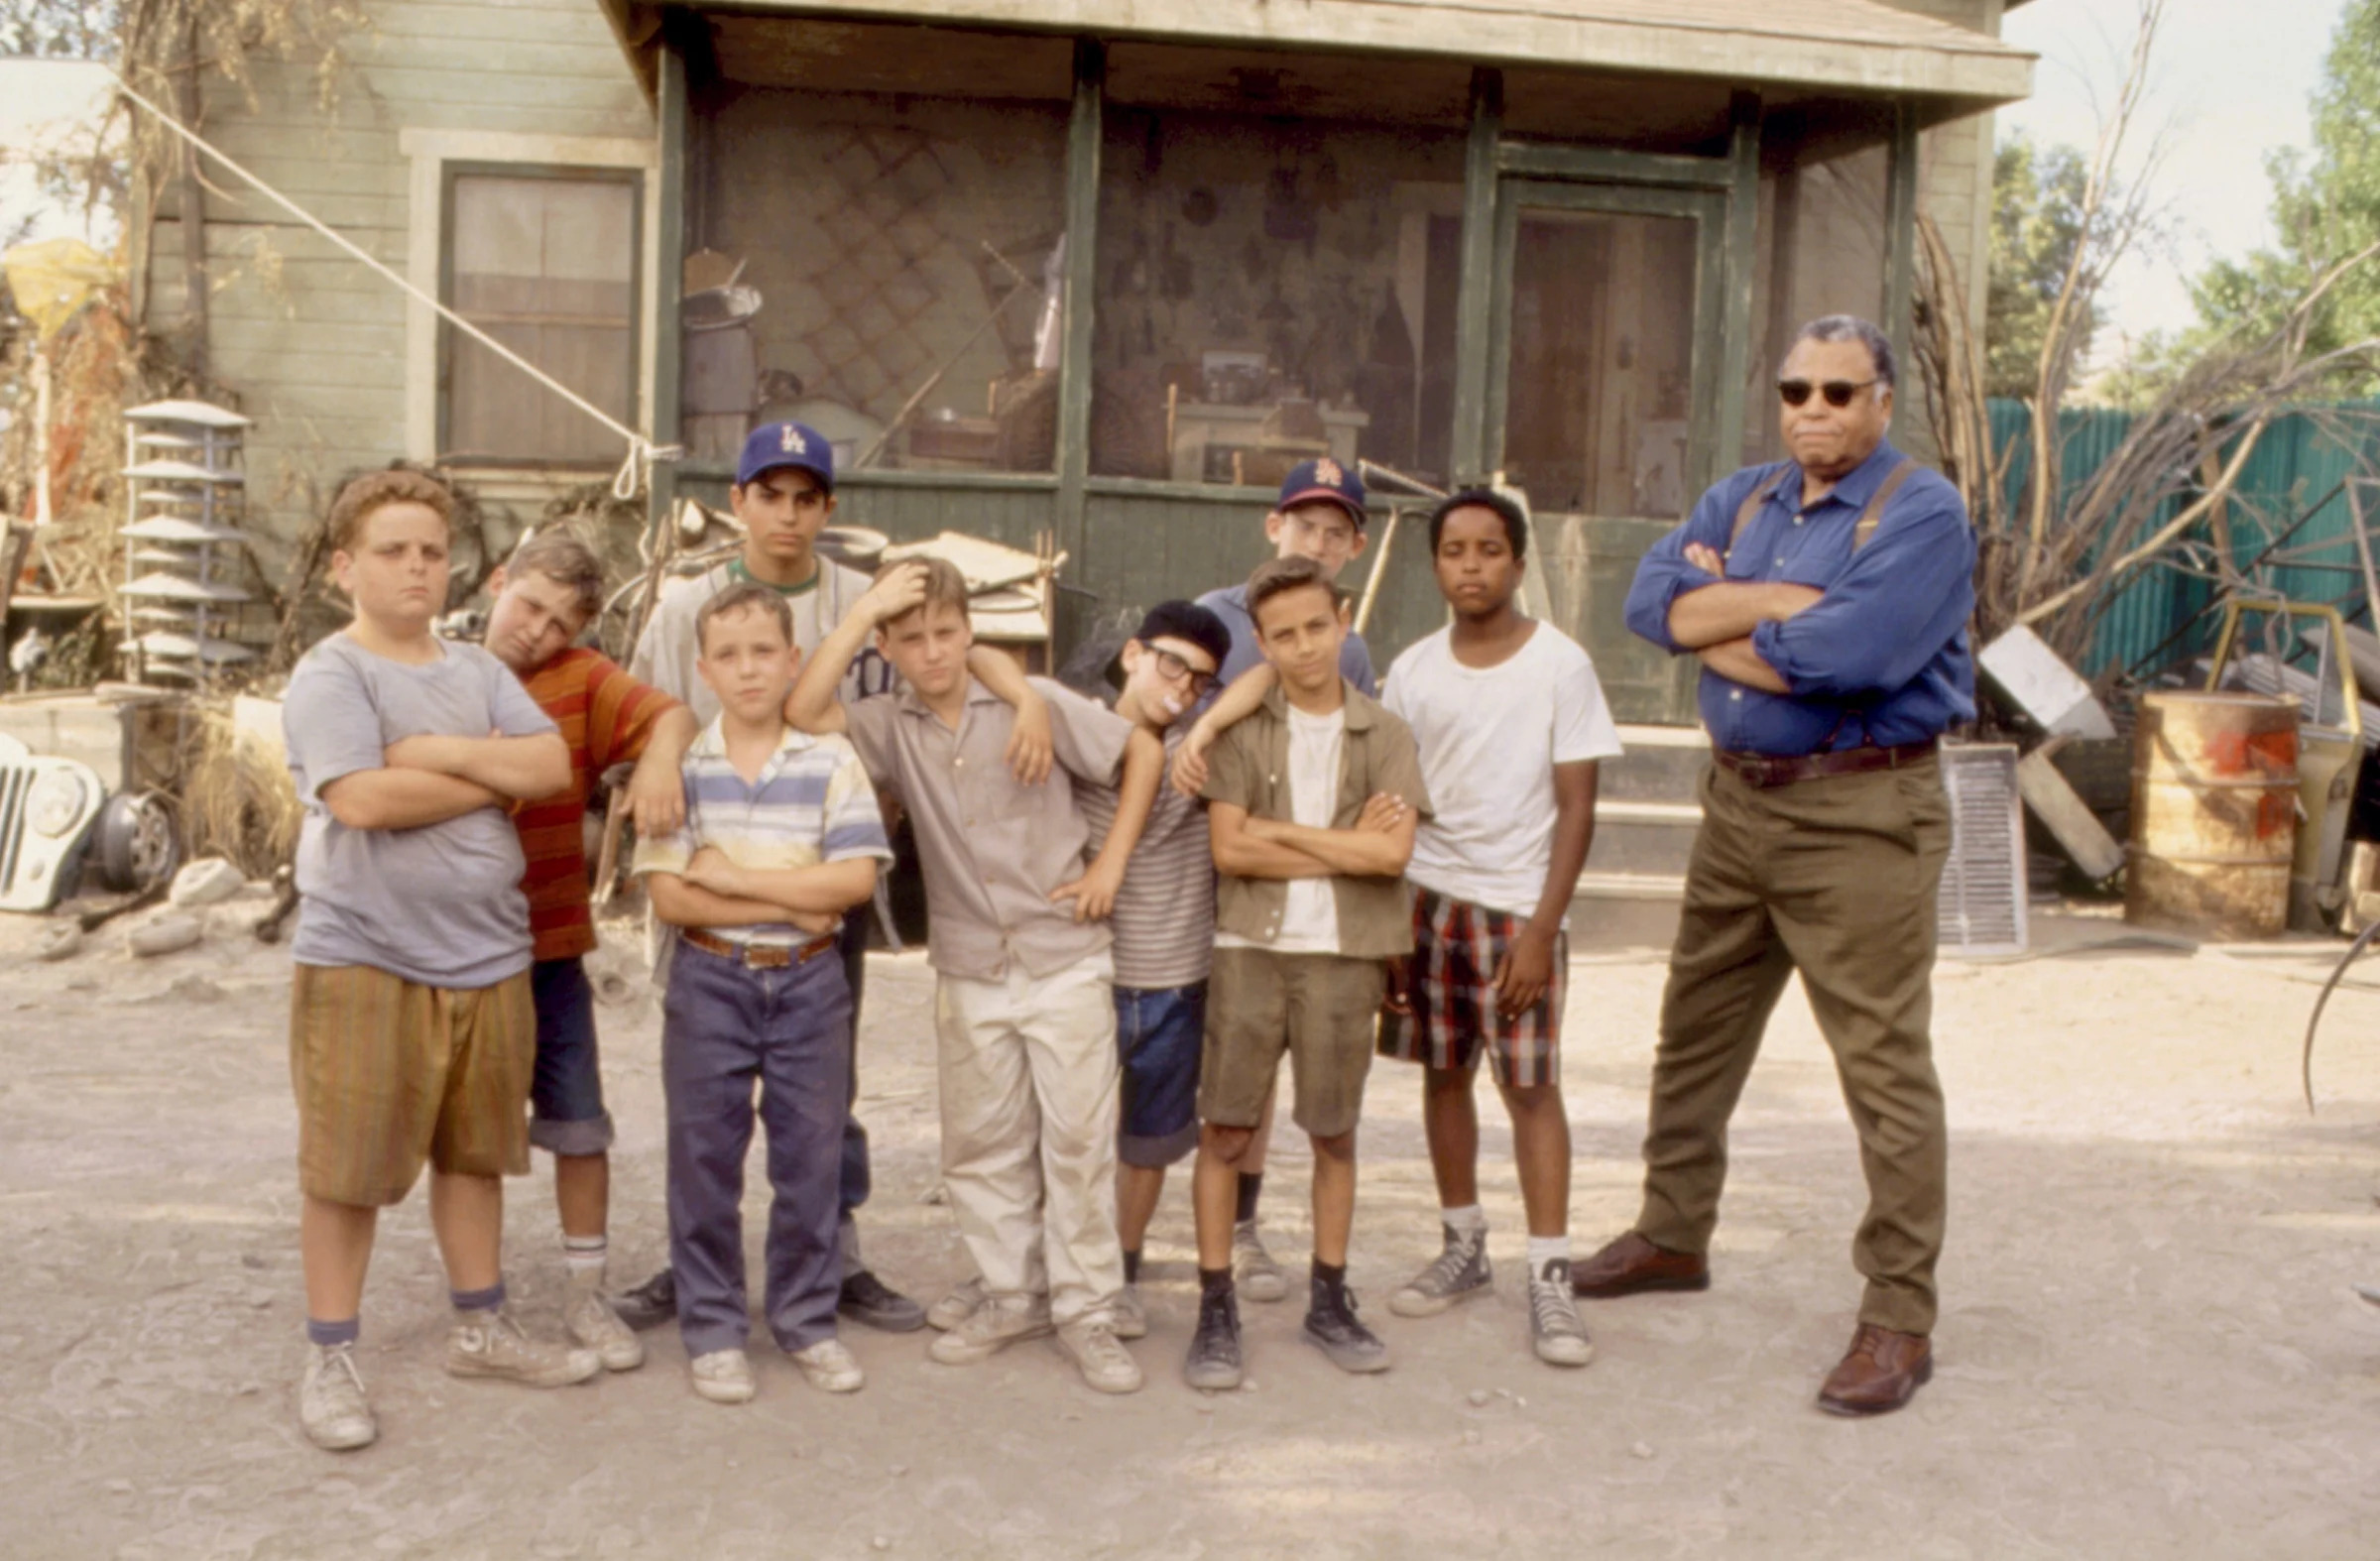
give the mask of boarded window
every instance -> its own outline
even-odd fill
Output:
[[[1429,129],[1117,104],[1106,119],[1095,304],[1091,468],[1096,475],[1272,487],[1299,459],[1328,454],[1349,465],[1360,457],[1441,478],[1446,461],[1462,184],[1461,135]],[[1238,92],[1297,98],[1268,76],[1241,71]]]
[[[450,180],[446,225],[446,295],[451,308],[624,424],[636,420],[640,180],[635,175],[569,177],[458,172]],[[441,448],[448,461],[532,464],[607,464],[619,458],[619,439],[595,420],[461,332],[445,330]]]
[[[821,430],[844,468],[1045,473],[1055,469],[1059,326],[1054,291],[1063,263],[1067,104],[749,87],[738,83],[703,124],[695,150],[698,202],[689,237],[719,274],[738,278],[719,315],[734,323],[688,328],[684,438],[695,459],[731,460],[746,430],[757,421],[793,418]]]

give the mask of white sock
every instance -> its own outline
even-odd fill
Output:
[[[1540,1237],[1532,1235],[1527,1240],[1526,1256],[1530,1274],[1535,1277],[1543,1277],[1547,1261],[1555,1260],[1568,1261],[1572,1255],[1568,1236]]]
[[[579,1237],[565,1235],[563,1239],[563,1255],[566,1273],[575,1282],[601,1283],[607,1261],[608,1240],[607,1236]]]
[[[1442,1222],[1460,1234],[1471,1235],[1485,1234],[1488,1229],[1488,1222],[1482,1206],[1475,1203],[1467,1206],[1440,1209]]]

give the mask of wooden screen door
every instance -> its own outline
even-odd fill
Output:
[[[1695,720],[1691,659],[1676,661],[1628,634],[1620,613],[1637,561],[1651,543],[1679,524],[1713,474],[1723,319],[1719,285],[1726,200],[1721,192],[1506,179],[1498,193],[1496,284],[1487,413],[1488,464],[1528,495],[1533,523],[1531,607],[1588,648],[1619,720],[1688,725]]]

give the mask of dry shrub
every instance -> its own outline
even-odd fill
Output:
[[[236,730],[228,700],[194,701],[179,801],[180,822],[185,858],[221,856],[236,864],[249,879],[270,878],[277,868],[294,859],[303,811],[281,754]]]

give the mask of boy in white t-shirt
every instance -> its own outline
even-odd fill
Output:
[[[1557,1064],[1566,958],[1565,914],[1591,846],[1599,761],[1622,751],[1588,653],[1550,625],[1524,617],[1514,606],[1528,539],[1525,515],[1503,495],[1479,490],[1452,495],[1429,518],[1435,578],[1454,615],[1449,626],[1410,647],[1391,666],[1382,703],[1411,727],[1436,813],[1421,824],[1406,876],[1415,887],[1413,957],[1393,963],[1380,1052],[1425,1065],[1425,1130],[1442,1206],[1444,1252],[1389,1301],[1398,1316],[1432,1316],[1492,1284],[1477,1179],[1476,1067],[1487,1056],[1508,1112],[1528,1233],[1528,1288],[1534,1353],[1552,1365],[1585,1366],[1594,1352],[1572,1299],[1567,1225],[1571,1146]]]

